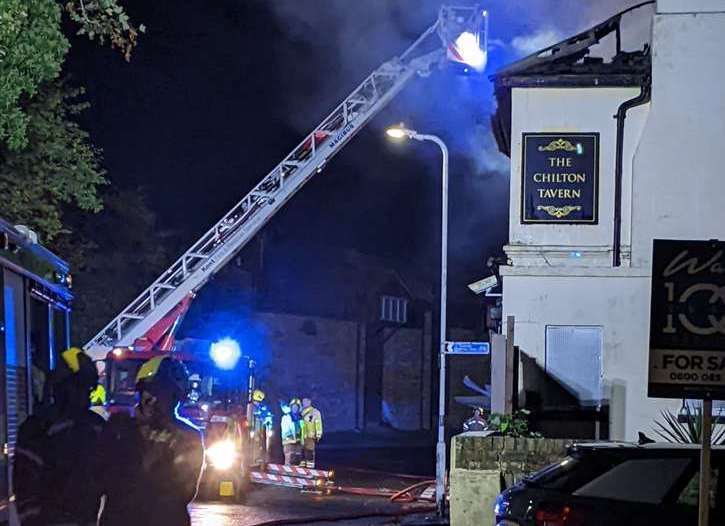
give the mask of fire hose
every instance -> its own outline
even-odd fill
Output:
[[[385,488],[375,488],[353,487],[338,486],[330,489],[345,493],[364,496],[381,497],[387,497],[392,502],[410,503],[416,500],[412,493],[416,489],[429,486],[435,483],[435,480],[426,480],[412,485],[398,491]]]
[[[435,506],[428,506],[411,509],[400,510],[393,512],[369,512],[365,513],[330,516],[297,518],[279,519],[255,524],[254,526],[283,526],[324,522],[334,522],[348,520],[357,520],[377,518],[399,518],[404,516],[435,511]]]
[[[363,473],[377,474],[381,475],[385,475],[397,478],[417,480],[428,480],[429,477],[425,475],[416,475],[396,473],[387,472],[376,470],[362,468],[348,467],[344,467],[344,471],[351,471]]]

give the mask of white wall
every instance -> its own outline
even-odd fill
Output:
[[[603,326],[603,379],[611,409],[611,438],[636,440],[638,431],[648,431],[662,407],[678,408],[679,401],[651,399],[646,397],[650,288],[650,255],[653,238],[725,239],[725,4],[725,0],[660,0],[653,25],[652,102],[629,112],[626,122],[623,185],[623,267],[611,268],[611,257],[616,121],[613,117],[620,103],[639,94],[639,88],[514,88],[512,94],[512,132],[510,240],[505,249],[514,266],[504,268],[504,316],[516,316],[516,344],[544,367],[546,325],[594,325]],[[595,226],[575,225],[520,225],[521,137],[522,132],[592,132],[600,132],[599,224]]]
[[[651,244],[653,238],[725,239],[725,13],[713,14],[655,15],[653,45],[653,80],[651,110],[634,163],[634,235],[633,263],[646,269],[650,267]]]
[[[547,325],[603,326],[603,375],[604,397],[610,405],[610,438],[622,440],[637,440],[637,431],[643,431],[651,435],[653,419],[659,415],[659,410],[664,407],[677,408],[677,403],[647,398],[647,365],[649,326],[649,278],[645,276],[613,277],[590,276],[583,272],[581,276],[538,276],[510,275],[504,278],[505,302],[506,315],[515,315],[515,339],[522,352],[531,357],[543,368],[545,363],[545,337]]]
[[[589,264],[606,265],[612,258],[598,253],[596,246],[607,250],[612,242],[614,176],[616,137],[616,121],[613,117],[622,102],[639,94],[639,88],[592,88],[513,88],[512,93],[511,175],[509,245],[522,245],[579,247],[583,250],[582,257],[587,258],[591,251],[592,260]],[[520,224],[522,144],[522,134],[526,132],[600,132],[599,175],[599,221],[597,225]],[[623,194],[626,213],[624,217],[623,244],[629,246],[629,206],[631,182],[631,159],[647,113],[647,106],[634,109],[628,116],[626,132],[629,142],[625,153]]]
[[[725,11],[725,0],[657,0],[657,13],[669,13],[720,12]]]
[[[622,244],[624,266],[617,269],[611,267],[612,254],[616,128],[615,114],[621,103],[638,95],[640,88],[516,88],[512,95],[512,136],[510,240],[506,250],[514,265],[504,269],[504,317],[514,314],[516,321],[516,344],[541,367],[545,367],[545,337],[547,325],[601,325],[604,331],[603,370],[604,395],[610,405],[610,436],[615,439],[636,439],[638,430],[648,431],[660,403],[646,400],[646,372],[648,347],[649,285],[648,273],[628,267],[631,232],[632,166],[634,154],[647,118],[649,105],[634,108],[627,114],[623,163]],[[600,132],[599,174],[599,220],[597,225],[520,224],[522,137],[524,132]]]

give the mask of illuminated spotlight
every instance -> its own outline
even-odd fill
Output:
[[[123,355],[124,351],[122,348],[114,348],[112,352],[115,357],[120,357]]]
[[[230,338],[225,338],[212,344],[210,350],[210,356],[217,366],[222,369],[233,369],[236,365],[241,356],[241,350],[238,342]]]
[[[234,444],[231,440],[223,440],[213,444],[213,445],[206,449],[206,456],[212,466],[219,470],[226,470],[232,467],[237,457],[237,453]]]
[[[386,130],[386,134],[390,137],[394,139],[404,139],[407,135],[401,123],[401,126],[397,126],[391,127]]]
[[[480,47],[479,38],[471,32],[465,31],[455,41],[454,45],[456,50],[462,61],[478,71],[482,71],[486,67],[487,57],[486,52]]]

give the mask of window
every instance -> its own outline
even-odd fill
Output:
[[[569,456],[560,462],[547,467],[535,473],[526,479],[533,486],[565,492],[572,492],[621,463],[622,458],[602,452],[583,454],[577,452],[573,456]]]
[[[657,458],[653,459],[634,459],[625,461],[579,488],[573,495],[578,496],[611,499],[623,501],[656,504],[660,504],[677,482],[683,475],[692,462],[690,458]]]
[[[405,298],[389,296],[382,296],[381,301],[381,321],[384,321],[403,324],[407,323],[407,310],[408,302]]]
[[[602,328],[595,326],[546,326],[546,372],[557,380],[570,392],[576,396],[580,404],[584,406],[595,406],[600,403],[602,396],[601,378],[602,374]]]

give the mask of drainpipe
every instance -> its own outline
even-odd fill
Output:
[[[644,80],[640,93],[637,97],[624,101],[619,107],[616,115],[617,123],[616,152],[615,177],[615,192],[612,252],[613,258],[612,264],[615,268],[621,266],[621,226],[622,204],[622,187],[624,135],[624,127],[627,111],[634,107],[642,105],[650,101],[651,97],[651,80],[648,75]]]

